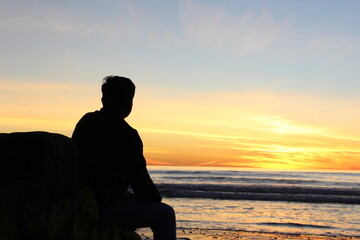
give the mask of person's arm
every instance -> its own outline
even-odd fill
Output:
[[[78,123],[77,123],[72,135],[72,139],[76,141],[78,144],[84,142],[82,141],[86,140],[86,136],[83,136],[87,133],[86,129],[87,124],[86,124],[88,116],[87,117],[87,114],[80,119]]]
[[[89,144],[89,129],[90,131],[89,122],[89,118],[90,120],[89,114],[85,114],[79,121],[76,126],[74,130],[72,135],[72,139],[76,142],[79,152],[78,167],[80,181],[88,183],[90,176],[88,176],[88,171],[84,171],[84,165],[86,165],[88,160],[88,156],[92,154],[93,153],[89,152],[93,148]]]
[[[130,184],[134,192],[138,198],[145,201],[154,202],[161,202],[162,198],[157,188],[150,177],[146,167],[146,161],[143,155],[143,145],[140,137],[137,132],[134,134],[133,153],[132,155],[133,159],[130,159],[131,163],[131,167],[132,169],[130,178],[131,180]]]

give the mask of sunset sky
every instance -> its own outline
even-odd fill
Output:
[[[32,131],[37,130],[55,132],[70,136],[78,120],[87,112],[101,108],[101,80],[108,75],[128,76],[137,86],[133,112],[126,120],[142,135],[148,164],[173,165],[275,168],[288,169],[337,169],[360,170],[360,0],[263,0],[236,1],[194,0],[173,1],[81,0],[0,0],[0,132]]]

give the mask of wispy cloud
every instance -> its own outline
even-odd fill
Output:
[[[153,97],[147,96],[145,101],[141,95],[137,106],[138,112],[133,119],[147,144],[152,147],[160,147],[164,149],[171,149],[171,154],[159,154],[155,152],[149,153],[153,159],[164,161],[168,158],[169,164],[198,165],[210,163],[219,166],[264,167],[275,168],[336,168],[351,169],[360,168],[359,164],[354,163],[352,159],[360,156],[359,146],[360,146],[359,130],[356,121],[351,120],[360,118],[358,102],[353,99],[341,99],[325,98],[303,95],[281,95],[264,91],[246,93],[222,94],[206,93],[192,94],[186,93],[186,97],[172,96],[168,92],[163,100],[160,92],[152,92]],[[178,162],[182,159],[187,159],[182,163]]]
[[[139,28],[141,24],[137,24],[137,15],[134,5],[129,1],[102,3],[75,2],[70,8],[52,1],[38,3],[31,1],[23,4],[19,4],[9,1],[0,10],[0,28],[2,31],[21,32],[43,32],[63,34],[80,35],[91,36],[95,35],[99,36],[104,35],[108,37],[135,36],[139,35]],[[105,9],[112,10],[107,14],[101,13]],[[116,9],[118,10],[117,14],[113,14]]]
[[[178,8],[178,14],[168,15],[160,15],[139,2],[127,1],[111,1],[107,3],[75,3],[71,9],[55,2],[51,2],[17,4],[8,0],[0,10],[0,31],[5,32],[19,32],[29,34],[40,32],[59,34],[58,36],[80,36],[100,38],[105,41],[120,40],[130,44],[139,43],[156,48],[168,47],[185,49],[190,46],[218,51],[237,55],[265,53],[284,60],[293,60],[323,57],[327,59],[338,60],[360,49],[358,36],[344,35],[333,29],[320,26],[315,29],[300,28],[302,19],[293,13],[280,17],[275,15],[271,6],[265,6],[260,10],[253,5],[245,8],[238,7],[235,12],[225,2],[207,3],[189,0],[179,1]],[[177,5],[163,4],[167,7]]]
[[[275,18],[271,8],[264,7],[262,11],[252,8],[242,9],[238,9],[237,14],[230,10],[226,4],[203,4],[190,0],[180,2],[180,16],[184,31],[189,41],[196,44],[200,47],[205,47],[223,52],[231,53],[239,55],[266,53],[286,61],[308,59],[323,57],[327,59],[338,60],[350,54],[354,51],[360,51],[359,39],[355,36],[341,34],[337,31],[327,26],[320,26],[310,29],[300,27],[303,19],[297,16],[296,13],[290,13],[282,18]]]
[[[258,13],[248,10],[238,15],[234,15],[230,14],[229,10],[224,7],[217,7],[205,5],[201,5],[193,1],[182,1],[180,11],[180,15],[185,32],[190,40],[194,41],[201,46],[206,46],[215,49],[222,49],[240,54],[245,54],[251,52],[258,52],[267,48],[273,44],[279,38],[279,34],[283,26],[274,20],[270,12],[266,10]]]
[[[290,60],[317,59],[321,59],[324,61],[335,61],[340,60],[349,55],[360,50],[360,46],[358,43],[359,39],[355,36],[341,34],[331,29],[320,29],[316,32],[312,30],[292,28],[288,32],[283,34],[277,46],[274,46],[274,54],[286,61]]]

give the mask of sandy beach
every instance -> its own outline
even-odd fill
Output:
[[[360,240],[360,237],[338,236],[324,236],[312,235],[292,234],[270,233],[251,232],[239,231],[226,231],[212,230],[190,229],[179,229],[177,232],[177,240],[215,240],[213,239],[221,240],[235,240],[239,239],[246,240],[272,240],[276,239],[299,240],[323,240],[327,239],[332,240],[345,240],[349,239],[356,240]],[[150,229],[143,229],[139,231],[139,233],[143,240],[153,240],[152,235]]]

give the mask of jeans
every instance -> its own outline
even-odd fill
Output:
[[[154,236],[154,240],[176,240],[176,222],[175,213],[172,207],[164,203],[150,202],[145,202],[138,199],[132,193],[126,193],[105,209],[102,220],[105,225],[118,227],[122,229],[130,230],[134,230],[137,228],[141,228],[150,227]]]

